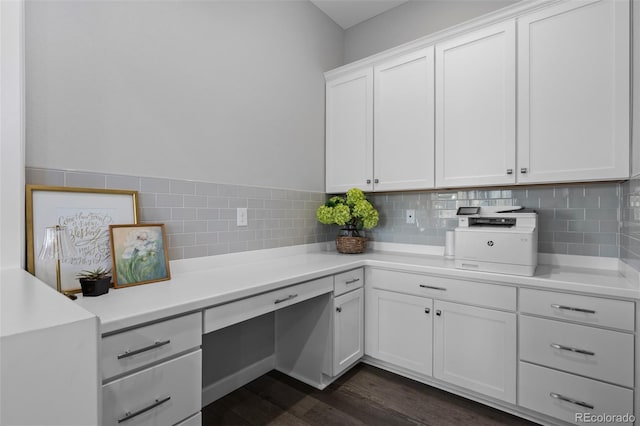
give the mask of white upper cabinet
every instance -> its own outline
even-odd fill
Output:
[[[521,17],[518,26],[518,182],[526,183],[574,181],[629,178],[629,1],[600,0],[596,1],[570,1]]]
[[[515,180],[515,141],[516,63],[515,20],[510,20],[436,44],[436,187],[453,187],[504,184],[513,184]]]
[[[497,20],[485,19],[484,24],[474,23],[416,41],[413,45],[365,59],[361,63],[327,75],[326,191],[330,193],[343,192],[354,186],[368,191],[386,191],[628,179],[630,175],[630,2],[626,0],[566,0],[544,5],[529,4]]]
[[[374,66],[374,189],[378,191],[397,190],[425,189],[434,187],[434,47],[429,47]]]
[[[327,82],[326,87],[326,193],[342,193],[354,187],[367,191],[373,190],[373,69],[369,67]]]

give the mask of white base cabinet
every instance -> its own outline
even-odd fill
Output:
[[[334,298],[333,331],[333,346],[332,367],[331,376],[336,377],[357,361],[364,355],[364,293],[362,287]]]
[[[437,300],[434,303],[434,377],[458,386],[498,399],[511,403],[516,403],[516,314]]]
[[[515,311],[515,288],[444,278],[370,268],[367,275],[365,320],[366,324],[365,354],[370,357],[417,374],[421,377],[433,377],[444,382],[513,404],[516,402],[516,371],[517,365],[516,344],[516,313],[453,302],[470,300]]]
[[[428,376],[432,375],[432,299],[372,288],[368,288],[366,295],[365,323],[366,321],[365,350],[366,355],[407,369]]]

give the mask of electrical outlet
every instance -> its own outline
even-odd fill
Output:
[[[409,224],[415,224],[415,210],[413,209],[407,209],[406,212],[406,223]]]
[[[248,219],[247,208],[237,208],[237,226],[248,226]]]

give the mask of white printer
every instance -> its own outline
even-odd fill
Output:
[[[537,265],[537,245],[538,241],[537,214],[534,210],[517,207],[460,207],[457,213],[459,220],[458,226],[455,230],[455,267],[461,269],[529,276],[533,276]]]

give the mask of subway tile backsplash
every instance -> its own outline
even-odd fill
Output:
[[[539,252],[547,253],[615,257],[619,257],[619,239],[620,185],[616,183],[592,183],[592,184],[520,187],[505,189],[404,192],[380,194],[370,194],[369,198],[379,210],[381,218],[379,227],[366,232],[374,241],[436,245],[444,246],[445,232],[457,227],[456,210],[462,206],[521,206],[536,209],[539,215]],[[416,224],[406,224],[406,209],[416,209]],[[637,196],[640,200],[640,183]],[[636,225],[640,228],[640,219]]]
[[[640,271],[640,177],[636,177],[621,184],[621,217],[620,248],[620,258],[636,270]]]
[[[26,168],[26,183],[44,185],[137,190],[139,194],[139,223],[164,223],[167,233],[169,256],[171,260],[328,241],[334,237],[334,229],[318,223],[315,214],[317,207],[326,200],[325,194],[318,192],[278,189],[168,179],[72,172],[61,170]],[[248,226],[236,227],[236,210],[239,206],[248,208]]]
[[[170,259],[179,259],[327,241],[334,239],[338,227],[319,224],[314,213],[327,196],[323,193],[317,192],[142,177],[73,172],[61,170],[27,168],[27,184],[139,190],[140,223],[160,222],[166,225]],[[444,246],[445,232],[457,226],[456,209],[461,206],[521,206],[535,208],[539,214],[539,252],[608,257],[621,257],[640,270],[640,179],[622,183],[607,183],[436,191],[369,193],[368,197],[380,213],[379,226],[366,232],[373,241]],[[248,227],[236,227],[236,210],[239,206],[248,208]],[[415,224],[406,224],[406,209],[416,210]]]

